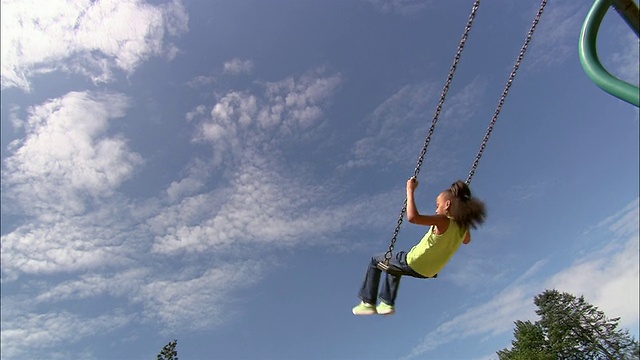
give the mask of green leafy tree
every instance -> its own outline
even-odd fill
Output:
[[[170,342],[164,346],[162,350],[157,356],[157,360],[178,360],[178,357],[176,348],[177,344],[177,340],[172,340],[174,341]]]
[[[534,323],[527,321],[516,321],[511,349],[504,349],[497,352],[500,360],[556,360],[560,359],[573,360],[623,360],[640,359],[640,347],[638,343],[629,333],[618,328],[619,318],[608,319],[605,315],[594,306],[586,302],[582,296],[577,298],[573,295],[555,290],[547,290],[534,298],[534,303],[539,309],[535,311],[541,319]]]

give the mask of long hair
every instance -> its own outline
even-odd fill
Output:
[[[449,214],[461,227],[469,229],[470,228],[476,229],[478,225],[484,223],[486,216],[486,211],[485,204],[480,200],[472,196],[469,186],[463,180],[458,180],[452,184],[450,188],[444,191],[448,196],[451,203],[449,210]]]

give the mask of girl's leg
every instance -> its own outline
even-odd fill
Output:
[[[394,306],[395,301],[400,283],[401,275],[393,275],[386,273],[385,279],[382,286],[379,296],[384,303],[388,305]]]
[[[398,290],[400,284],[400,280],[402,275],[410,276],[419,278],[423,278],[425,277],[417,273],[408,266],[406,259],[406,252],[400,251],[391,259],[389,265],[393,267],[395,271],[400,271],[401,275],[392,275],[388,273],[386,275],[379,296],[382,301],[388,305],[394,306]]]
[[[366,275],[360,290],[359,294],[359,298],[364,302],[370,304],[376,304],[377,294],[381,275],[381,271],[377,267],[378,262],[384,261],[384,254],[379,254],[372,257],[367,269]]]

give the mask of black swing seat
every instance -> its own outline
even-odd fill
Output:
[[[400,276],[398,275],[403,275],[404,273],[398,269],[392,266],[387,265],[384,261],[381,261],[377,263],[377,268],[391,275]],[[427,278],[437,278],[439,274],[435,274],[434,276]]]
[[[391,275],[401,275],[404,273],[403,272],[396,268],[392,266],[390,266],[383,261],[381,261],[377,263],[377,268]]]

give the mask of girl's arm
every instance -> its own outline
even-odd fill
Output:
[[[447,229],[449,225],[449,219],[443,215],[421,215],[419,212],[415,203],[414,192],[418,185],[417,180],[413,177],[407,181],[407,218],[409,222],[420,225],[429,226],[435,225],[437,229],[437,233],[444,233]]]
[[[467,231],[465,238],[463,241],[464,244],[469,244],[471,241],[470,231]]]

